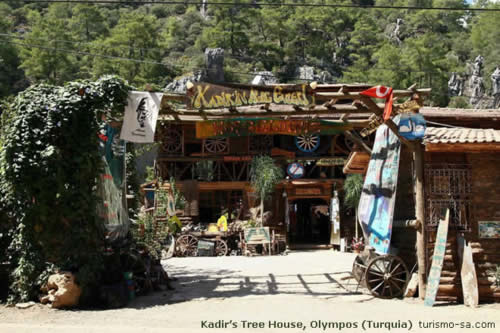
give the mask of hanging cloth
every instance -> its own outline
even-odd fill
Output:
[[[159,93],[141,92],[134,91],[129,93],[126,106],[123,124],[120,136],[122,140],[138,143],[153,143],[158,115],[163,94]]]

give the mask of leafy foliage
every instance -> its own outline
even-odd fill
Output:
[[[71,82],[62,87],[43,84],[33,86],[17,96],[11,106],[9,126],[3,127],[3,148],[0,154],[0,168],[2,175],[0,182],[0,210],[9,212],[9,218],[16,223],[9,251],[10,259],[15,267],[12,275],[11,300],[27,300],[34,297],[39,284],[34,282],[55,268],[76,272],[78,280],[85,292],[91,284],[96,282],[102,269],[102,248],[104,235],[101,220],[97,215],[96,183],[101,169],[101,158],[98,148],[98,132],[103,123],[102,119],[112,119],[123,110],[128,92],[128,88],[124,81],[113,77],[105,77],[97,81]]]
[[[251,182],[253,188],[255,189],[259,196],[261,201],[261,224],[263,219],[264,207],[264,200],[273,192],[275,187],[284,176],[284,172],[283,169],[275,164],[271,156],[257,156],[252,159],[250,168]]]
[[[194,72],[204,67],[204,52],[206,47],[221,47],[225,49],[225,80],[249,83],[252,78],[251,72],[263,70],[273,71],[283,83],[297,81],[297,68],[304,65],[313,66],[316,74],[327,71],[336,81],[384,84],[404,89],[414,83],[433,88],[430,104],[445,106],[449,103],[446,83],[452,72],[467,72],[467,64],[479,54],[485,57],[485,76],[490,74],[499,61],[499,42],[500,30],[495,13],[458,11],[423,11],[386,9],[303,7],[280,6],[281,1],[265,0],[266,6],[241,6],[254,0],[235,0],[233,6],[217,6],[208,4],[207,17],[202,17],[199,6],[184,4],[171,5],[81,4],[64,3],[54,4],[11,2],[0,4],[0,32],[21,35],[23,39],[0,38],[0,70],[7,75],[0,76],[0,95],[12,94],[23,88],[25,81],[58,83],[79,78],[92,79],[104,74],[119,74],[137,87],[149,86],[161,89],[171,80],[179,75]],[[499,4],[484,0],[469,4],[462,0],[377,0],[375,4],[391,6],[489,7],[498,8]],[[370,6],[375,1],[369,0],[345,2]],[[397,39],[393,37],[398,19],[402,20]],[[490,80],[484,79],[486,86],[490,89]],[[311,0],[310,3],[325,3],[319,0]],[[17,70],[20,63],[24,72]]]
[[[357,209],[362,191],[363,185],[363,177],[358,174],[351,174],[346,177],[343,188],[345,193],[344,200],[346,207],[350,208]]]

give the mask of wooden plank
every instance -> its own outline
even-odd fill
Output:
[[[413,161],[416,176],[414,181],[415,201],[415,213],[418,221],[425,221],[425,207],[424,184],[423,186],[424,178],[424,163],[422,146],[419,144],[414,146]],[[422,222],[417,230],[416,240],[417,256],[418,269],[419,287],[419,297],[423,300],[426,292],[426,262],[425,235],[425,226]]]
[[[500,152],[500,143],[426,143],[425,148],[426,152],[465,152],[472,153],[495,152]]]
[[[427,286],[425,296],[425,300],[424,305],[433,307],[435,301],[438,290],[444,258],[444,254],[446,249],[446,244],[448,232],[450,210],[449,212],[449,208],[446,213],[445,220],[441,220],[438,227],[437,236],[437,241],[435,245],[433,258],[431,268],[429,274]]]
[[[360,92],[349,92],[317,92],[316,95],[324,97],[335,98],[340,100],[343,99],[347,99],[351,100],[357,98],[361,96]],[[393,90],[394,98],[403,97],[411,97],[414,93],[418,93],[420,95],[429,95],[431,91],[431,88],[423,88],[425,89],[409,90]]]
[[[461,268],[461,277],[463,294],[464,304],[470,307],[477,307],[479,299],[478,290],[478,283],[472,255],[472,250],[470,245],[466,244],[462,236],[458,238],[459,242],[462,237],[463,249]]]

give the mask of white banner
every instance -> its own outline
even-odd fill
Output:
[[[158,114],[163,94],[159,93],[141,92],[134,91],[129,93],[128,99],[128,103],[125,109],[125,113],[120,138],[129,142],[142,143],[150,143],[154,142],[154,136]]]

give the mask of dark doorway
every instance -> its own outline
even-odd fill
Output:
[[[330,231],[331,225],[328,213],[328,205],[324,200],[318,199],[299,199],[294,201],[289,205],[290,209],[290,221],[289,240],[291,245],[309,245],[328,245],[330,242]]]

